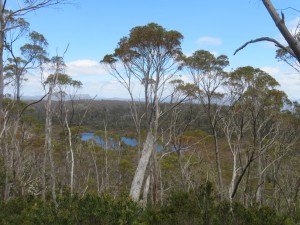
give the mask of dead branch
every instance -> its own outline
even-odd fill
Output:
[[[233,55],[236,55],[236,53],[243,49],[248,45],[254,43],[265,41],[271,42],[275,44],[275,46],[281,49],[282,49],[287,52],[291,55],[296,58],[296,56],[293,51],[292,51],[283,45],[275,39],[268,37],[262,37],[260,38],[254,39],[247,42],[243,45],[237,49],[235,51]]]

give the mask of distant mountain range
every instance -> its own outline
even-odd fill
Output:
[[[81,94],[77,95],[68,95],[64,96],[64,99],[67,100],[67,101],[72,99],[77,100],[87,100],[91,99],[90,95],[86,94]],[[23,96],[22,95],[21,100],[26,101],[35,100],[33,101],[38,100],[39,100],[44,97],[41,95],[36,95],[34,96]],[[52,100],[56,101],[60,99],[59,97],[54,95],[52,98]]]
[[[90,100],[94,98],[94,96],[92,97],[88,94],[79,94],[77,95],[67,95],[65,96],[65,100],[67,100],[67,101],[72,99],[77,100]],[[35,101],[39,100],[44,96],[40,95],[36,95],[34,96],[23,96],[22,95],[21,100],[26,101]],[[105,100],[122,101],[129,101],[129,99],[125,98],[111,97],[113,98],[102,98],[97,96],[95,99],[96,100]],[[54,96],[53,95],[52,100],[56,101],[60,99],[58,96]],[[44,101],[46,98],[45,96]]]
[[[94,98],[95,97],[92,97],[88,94],[79,94],[77,95],[67,95],[65,96],[65,100],[67,100],[67,101],[72,99],[77,100],[90,100]],[[44,96],[40,95],[36,95],[34,96],[23,96],[22,95],[21,100],[26,101],[35,101],[39,100]],[[113,97],[111,98],[102,98],[97,96],[95,99],[96,100],[104,100],[121,101],[130,101],[130,99],[126,98]],[[55,96],[53,96],[52,100],[56,101],[59,100],[59,97]],[[300,99],[296,99],[298,100],[293,100],[293,102],[295,101],[299,103],[300,103]],[[143,101],[142,99],[138,99],[135,101]],[[45,97],[44,100],[46,99]],[[167,103],[167,100],[166,101]]]

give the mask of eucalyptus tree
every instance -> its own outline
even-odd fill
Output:
[[[9,2],[1,0],[0,3],[0,107],[2,107],[2,102],[4,95],[4,53],[6,49],[5,42],[8,33],[17,30],[16,35],[14,38],[16,41],[20,36],[20,30],[22,34],[22,32],[28,28],[28,23],[24,20],[24,16],[29,13],[33,12],[42,8],[50,7],[56,5],[63,4],[68,2],[68,0],[25,0],[21,1]]]
[[[214,146],[216,165],[217,169],[219,190],[221,198],[223,198],[223,193],[224,189],[220,156],[219,150],[218,135],[218,131],[217,127],[220,120],[220,113],[222,106],[221,102],[223,97],[223,93],[221,93],[221,87],[223,82],[226,75],[224,68],[228,66],[229,62],[228,57],[224,55],[216,56],[209,52],[204,50],[200,50],[193,53],[193,55],[185,58],[184,63],[189,73],[196,88],[195,94],[197,98],[203,106],[208,118],[214,140]]]
[[[16,135],[20,132],[21,128],[20,124],[22,112],[28,107],[20,102],[20,92],[22,81],[23,83],[25,73],[30,69],[34,69],[35,67],[39,67],[42,63],[47,61],[45,48],[47,47],[47,42],[43,35],[36,32],[31,32],[29,35],[29,43],[23,45],[20,49],[21,56],[16,56],[16,49],[14,49],[15,37],[11,35],[5,39],[5,46],[10,56],[7,60],[8,64],[4,67],[5,75],[5,82],[12,83],[16,90],[16,97],[17,101],[11,101],[10,107],[3,107],[1,110],[2,115],[10,114],[11,115],[0,122],[3,127],[7,127],[5,123],[7,123],[8,127],[4,132],[4,136],[0,136],[1,153],[3,154],[3,160],[5,161],[6,179],[5,184],[4,199],[6,200],[10,197],[11,187],[13,187],[14,191],[18,193],[23,193],[24,183],[25,183],[23,173],[24,173],[25,165],[24,158],[26,154],[24,151],[22,142],[24,141],[22,136]],[[22,19],[22,24],[26,27],[26,22]],[[7,179],[9,177],[14,177],[14,179],[10,179],[9,183]],[[6,121],[7,118],[10,118],[10,121]],[[21,31],[18,32],[21,36]],[[24,107],[22,111],[21,106]]]
[[[49,119],[53,118],[50,113],[54,111],[58,111],[57,115],[63,129],[64,137],[67,137],[67,140],[64,140],[66,143],[68,155],[70,154],[70,179],[70,189],[71,195],[73,195],[74,189],[74,172],[75,160],[72,141],[72,133],[70,128],[71,124],[68,117],[69,111],[67,108],[65,100],[66,95],[70,96],[72,102],[73,100],[70,92],[72,88],[75,94],[80,87],[81,89],[82,83],[77,80],[73,80],[69,75],[62,73],[65,66],[62,58],[56,57],[51,60],[58,61],[60,68],[61,66],[61,70],[57,70],[58,73],[52,74],[48,76],[45,82],[46,85],[49,85],[49,92],[52,91],[48,95],[48,103],[47,108],[49,111]],[[51,109],[51,99],[49,103],[49,97],[53,98],[52,93],[54,91],[53,95],[57,95],[54,97],[58,97],[59,105],[59,110],[55,110]],[[52,137],[47,137],[50,138]]]
[[[145,118],[147,131],[147,136],[131,187],[130,194],[135,201],[139,200],[147,166],[151,155],[155,155],[155,147],[157,139],[157,134],[159,125],[159,121],[161,114],[160,103],[164,97],[164,91],[168,81],[175,75],[179,68],[176,61],[181,54],[181,41],[183,37],[179,32],[172,30],[168,31],[164,28],[155,23],[151,23],[145,26],[138,26],[131,29],[129,36],[121,38],[119,43],[113,54],[106,55],[101,62],[106,64],[110,72],[126,89],[130,95],[134,122],[137,128],[143,118]],[[141,85],[144,97],[144,114],[138,114],[137,109],[134,105],[136,100],[134,95],[135,87]],[[154,171],[153,182],[153,200],[156,201],[156,193],[157,177]],[[154,170],[156,170],[156,160],[154,160]]]
[[[6,40],[5,45],[9,52],[11,57],[8,58],[8,64],[4,68],[5,80],[9,80],[5,83],[13,83],[16,89],[16,98],[17,102],[20,101],[20,92],[22,81],[26,80],[25,75],[30,69],[35,69],[48,61],[46,49],[48,43],[45,37],[41,34],[34,31],[29,33],[28,37],[30,41],[19,48],[21,56],[16,56],[15,50],[13,46],[14,42],[13,40],[10,41]]]
[[[246,204],[247,200],[245,196],[255,196],[257,202],[261,205],[264,200],[264,192],[266,172],[268,166],[267,157],[268,152],[273,149],[280,137],[280,127],[282,124],[280,117],[282,108],[289,102],[285,93],[276,89],[279,85],[277,81],[264,71],[249,66],[247,67],[241,67],[230,73],[227,78],[225,83],[230,101],[228,101],[228,110],[227,115],[222,118],[222,123],[225,135],[231,152],[233,156],[233,166],[231,182],[229,190],[229,199],[232,200],[236,196],[239,186],[246,175],[244,190],[244,199]],[[254,173],[257,181],[256,191],[250,191],[254,184],[249,182],[250,170],[255,161],[257,171]]]
[[[53,116],[52,101],[53,96],[60,74],[64,74],[66,66],[63,57],[57,56],[51,58],[50,63],[50,69],[53,73],[49,75],[45,82],[45,88],[48,88],[47,93],[46,108],[45,131],[45,138],[44,157],[42,171],[42,197],[44,201],[46,197],[46,172],[47,158],[50,164],[51,188],[52,196],[54,204],[57,206],[56,197],[56,177],[54,161],[53,155],[52,136],[53,131],[52,120]]]
[[[267,161],[267,153],[274,145],[280,134],[279,129],[281,125],[280,116],[281,109],[289,102],[286,94],[282,91],[275,89],[280,85],[275,79],[265,72],[258,69],[253,70],[253,78],[245,96],[245,100],[249,107],[251,132],[252,134],[252,148],[256,151],[257,157],[257,172],[258,180],[257,189],[255,194],[257,202],[261,205],[263,204],[265,196],[265,185]]]

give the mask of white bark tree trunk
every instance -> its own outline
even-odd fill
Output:
[[[233,150],[232,152],[233,156],[233,163],[232,176],[230,185],[229,190],[229,195],[230,203],[234,202],[233,201],[233,192],[235,188],[236,179],[237,175],[237,152]]]
[[[68,134],[69,146],[71,157],[71,163],[70,180],[70,188],[71,196],[73,196],[74,188],[74,152],[72,146],[72,136],[68,121],[67,117],[67,113],[66,112],[65,122],[68,130]]]
[[[150,175],[148,175],[148,176],[145,183],[144,187],[143,198],[143,207],[145,208],[147,205],[148,194],[150,185]]]
[[[57,206],[56,197],[56,182],[55,169],[53,156],[52,141],[52,108],[51,110],[52,104],[52,96],[54,85],[50,84],[47,102],[46,105],[46,111],[45,132],[45,149],[44,153],[45,153],[44,157],[43,174],[43,189],[42,196],[45,201],[46,185],[46,169],[47,155],[48,155],[50,163],[51,177],[51,189],[53,201],[56,206]]]
[[[154,142],[154,138],[151,132],[148,132],[146,140],[143,148],[141,157],[133,179],[130,191],[130,195],[133,200],[137,202],[139,201],[141,191],[144,179],[146,169],[150,159],[151,154],[153,150]]]

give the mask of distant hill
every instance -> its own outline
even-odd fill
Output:
[[[86,94],[81,94],[77,95],[73,96],[75,95],[70,96],[72,95],[67,95],[65,96],[65,100],[67,100],[67,101],[72,99],[77,100],[87,100],[91,99],[90,95]],[[40,95],[36,95],[34,96],[23,96],[22,95],[21,100],[26,101],[30,101],[34,100],[33,101],[41,99],[44,96]],[[58,96],[54,96],[53,95],[52,100],[57,101],[55,100],[59,100],[59,97]]]

